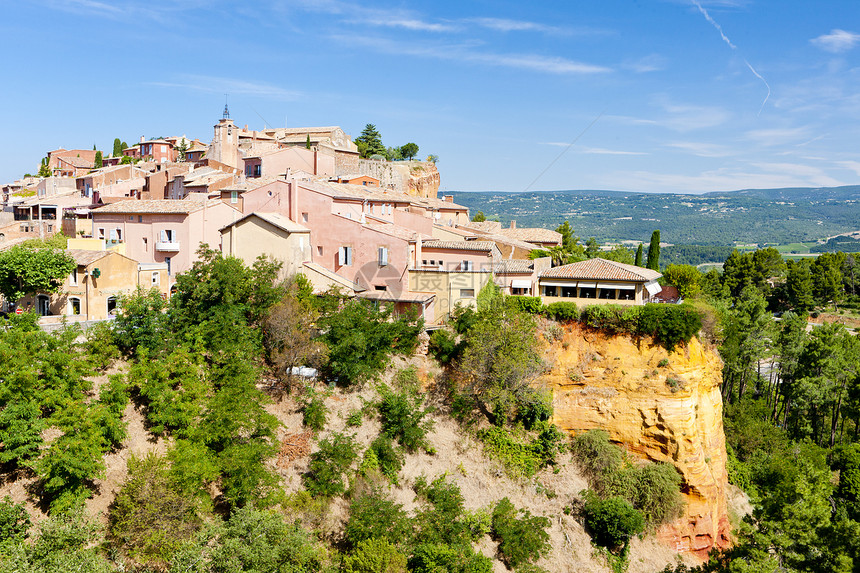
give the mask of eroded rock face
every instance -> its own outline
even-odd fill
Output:
[[[546,358],[553,369],[541,379],[554,393],[554,423],[572,433],[593,429],[605,429],[611,438],[638,458],[673,463],[684,478],[683,494],[686,504],[683,517],[661,528],[657,535],[680,552],[692,552],[703,558],[713,547],[724,548],[730,545],[730,526],[727,513],[726,494],[728,486],[725,443],[722,420],[722,401],[719,389],[722,364],[716,351],[707,349],[696,339],[684,348],[668,354],[661,346],[653,346],[646,340],[637,341],[627,336],[608,336],[583,329],[576,325],[566,329],[563,341],[552,346]]]
[[[393,162],[366,160],[359,160],[359,172],[379,179],[381,187],[419,197],[436,197],[440,186],[440,175],[435,164],[430,162],[414,161],[401,161]]]

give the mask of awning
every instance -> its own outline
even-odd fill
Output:
[[[531,281],[526,279],[514,279],[511,283],[511,287],[521,289],[530,289],[532,285]]]
[[[636,289],[635,284],[623,283],[597,283],[597,288],[606,289],[634,290]]]
[[[540,286],[542,287],[546,286],[555,287],[577,287],[577,281],[569,281],[565,282],[559,281],[550,281],[540,280]]]
[[[661,291],[662,287],[655,281],[651,282],[645,284],[645,287],[649,295],[649,296],[653,296]]]
[[[596,282],[592,282],[580,281],[578,285],[581,288],[594,288],[598,287]],[[606,288],[610,288],[612,287],[608,287]]]

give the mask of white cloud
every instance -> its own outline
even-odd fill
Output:
[[[649,153],[641,152],[617,150],[613,150],[602,148],[578,148],[576,151],[587,154],[606,155],[636,156],[642,156],[649,155]]]
[[[825,34],[811,40],[810,42],[822,49],[829,52],[836,53],[841,53],[852,49],[860,40],[860,35],[840,29],[833,29],[830,34]]]
[[[472,19],[471,21],[483,27],[501,32],[522,31],[531,31],[549,33],[558,33],[561,29],[542,24],[528,21],[486,17]]]
[[[809,140],[808,128],[802,127],[800,128],[782,128],[751,130],[744,134],[746,138],[753,141],[762,146],[773,146],[789,144],[800,144]]]
[[[456,30],[455,26],[446,24],[427,22],[419,19],[411,18],[404,18],[402,19],[374,19],[366,20],[365,23],[377,26],[386,27],[393,27],[402,28],[414,31],[441,32],[447,32]]]
[[[645,73],[659,71],[666,68],[666,61],[664,57],[656,54],[652,54],[635,60],[631,60],[624,63],[623,67],[638,73]]]
[[[666,146],[688,152],[699,157],[707,157],[711,158],[728,157],[734,155],[733,150],[725,146],[721,145],[697,142],[676,142],[666,144]]]
[[[185,89],[209,93],[228,94],[240,94],[266,97],[279,100],[296,100],[303,96],[301,92],[289,90],[269,84],[238,79],[199,75],[183,75],[177,81],[169,82],[149,82],[149,85],[161,87]]]
[[[663,106],[668,115],[660,123],[671,129],[681,132],[685,132],[714,127],[724,124],[731,118],[731,114],[723,108],[711,106],[704,106],[684,104],[664,104]]]

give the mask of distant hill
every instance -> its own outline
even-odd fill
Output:
[[[596,190],[575,190],[515,193],[493,192],[451,192],[456,202],[470,208],[471,212],[482,211],[490,218],[497,217],[504,225],[515,219],[518,225],[554,228],[567,219],[581,238],[594,237],[599,241],[631,240],[647,242],[653,229],[661,229],[661,239],[668,243],[728,246],[743,243],[776,244],[811,241],[860,230],[860,185],[831,188],[751,189],[701,194],[657,194]]]

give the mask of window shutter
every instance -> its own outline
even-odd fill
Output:
[[[379,247],[378,252],[378,258],[380,266],[386,266],[388,263],[388,249],[385,247]]]
[[[341,267],[342,266],[346,264],[346,247],[340,247],[338,251],[338,263]]]
[[[346,264],[350,267],[353,263],[353,251],[352,247],[345,247],[346,251]]]
[[[160,233],[160,237],[161,242],[165,243],[168,242],[167,233],[167,231],[163,230]]]

